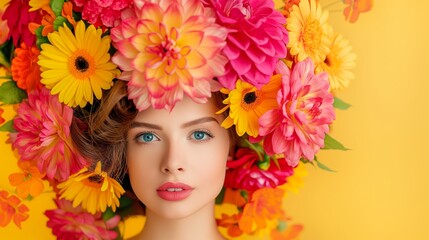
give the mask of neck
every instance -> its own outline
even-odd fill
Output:
[[[139,240],[156,239],[195,240],[205,239],[208,240],[217,240],[224,239],[218,231],[214,215],[214,205],[208,205],[192,215],[177,219],[169,219],[159,215],[147,209],[146,215],[147,217],[144,229],[138,237]]]

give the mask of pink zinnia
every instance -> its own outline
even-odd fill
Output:
[[[84,239],[97,240],[101,240],[116,239],[118,235],[116,231],[110,230],[117,226],[120,220],[120,216],[116,215],[106,221],[102,220],[102,213],[97,213],[93,215],[87,212],[83,211],[81,207],[79,206],[75,208],[72,206],[72,202],[64,199],[54,199],[58,209],[45,211],[45,215],[49,218],[47,226],[52,229],[53,234],[59,239],[66,240]]]
[[[315,155],[324,144],[325,133],[329,132],[329,126],[335,118],[333,103],[333,96],[329,91],[328,75],[324,72],[317,75],[314,74],[314,64],[308,57],[306,60],[296,63],[291,72],[288,68],[283,68],[282,88],[278,91],[277,100],[279,104],[279,108],[271,110],[262,115],[259,121],[259,135],[265,136],[264,147],[268,154],[274,154],[283,153],[287,162],[291,166],[296,166],[302,156],[309,160],[313,160]]]
[[[133,100],[139,110],[143,110],[151,105],[156,109],[165,108],[171,110],[177,101],[182,100],[184,93],[198,103],[206,102],[211,95],[211,91],[218,90],[213,88],[214,81],[213,77],[224,74],[225,57],[220,53],[225,44],[226,30],[215,23],[214,13],[208,8],[204,8],[200,0],[174,0],[170,1],[154,0],[152,1],[135,1],[133,10],[124,11],[122,15],[122,21],[120,25],[111,29],[111,36],[114,45],[118,50],[111,60],[123,70],[120,79],[128,81],[129,98]]]
[[[29,23],[33,22],[37,23],[41,23],[42,16],[39,11],[29,11],[30,7],[29,4],[29,0],[14,0],[9,2],[4,13],[2,18],[7,21],[8,27],[10,31],[7,38],[11,36],[13,40],[14,46],[19,46],[18,42],[23,41],[29,46],[34,45],[35,41],[35,36],[30,31],[28,27]]]
[[[286,57],[286,46],[288,42],[288,34],[284,26],[286,20],[282,14],[274,9],[274,5],[273,1],[261,0],[207,0],[207,4],[214,8],[217,15],[217,22],[228,29],[227,43],[222,52],[229,60],[225,67],[225,74],[218,78],[222,85],[229,89],[233,89],[237,80],[240,79],[251,84],[259,88],[268,82],[273,73],[276,64],[279,59]]]
[[[70,134],[70,127],[73,115],[73,110],[69,107],[60,103],[57,97],[49,94],[49,90],[43,88],[40,90],[35,90],[29,93],[28,98],[21,103],[17,111],[17,116],[14,120],[14,127],[18,133],[11,133],[12,146],[17,149],[21,157],[20,161],[36,161],[37,166],[42,173],[46,173],[48,179],[55,179],[59,181],[63,181],[86,165],[85,161],[77,152],[73,145]]]
[[[256,152],[247,148],[240,148],[236,153],[234,160],[226,162],[228,168],[226,172],[225,182],[224,186],[229,188],[238,189],[243,189],[252,192],[264,187],[274,188],[287,182],[287,177],[293,175],[293,168],[286,164],[285,159],[277,159],[278,163],[278,167],[272,160],[267,170],[261,169],[258,165],[259,158]]]
[[[82,12],[82,18],[92,24],[96,26],[113,27],[117,24],[121,16],[121,11],[126,8],[132,5],[133,1],[134,0],[77,0],[72,0],[75,6],[76,11]]]

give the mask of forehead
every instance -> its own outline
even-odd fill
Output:
[[[171,112],[164,109],[156,109],[150,108],[140,112],[136,115],[135,121],[146,121],[151,122],[157,124],[166,124],[171,125],[183,123],[197,119],[203,117],[215,117],[220,123],[224,118],[216,113],[219,109],[212,99],[210,99],[205,103],[197,103],[185,96],[181,101],[177,102],[175,106]]]

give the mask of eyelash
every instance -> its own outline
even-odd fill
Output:
[[[148,134],[152,134],[155,139],[156,140],[160,140],[159,138],[154,132],[150,131],[146,131],[146,132],[139,133],[135,138],[135,141],[138,143],[147,144],[151,142],[154,142],[152,141],[145,141],[142,139],[140,138],[144,137],[144,135]]]
[[[202,129],[198,129],[193,131],[192,132],[188,138],[188,139],[198,142],[202,142],[207,141],[213,138],[214,137],[212,133],[206,130]],[[196,133],[203,133],[207,135],[209,137],[204,139],[198,140],[199,139],[195,139],[194,140],[193,135]]]
[[[207,141],[213,138],[214,136],[212,133],[206,130],[202,129],[198,129],[191,132],[191,133],[188,137],[188,139],[197,142],[202,142]],[[159,141],[160,139],[154,132],[150,131],[145,131],[147,132],[142,132],[138,134],[135,138],[136,143],[147,144],[155,141]],[[194,136],[195,133],[204,133],[206,136],[205,135],[203,139],[195,139]],[[146,134],[152,134],[153,138],[151,141],[146,141],[142,139]]]

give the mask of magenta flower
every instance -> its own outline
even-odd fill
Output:
[[[246,190],[252,192],[265,187],[274,188],[287,182],[287,177],[293,175],[293,168],[286,164],[285,159],[277,159],[278,163],[278,167],[272,160],[269,167],[267,170],[263,170],[257,165],[260,160],[256,152],[247,148],[239,148],[235,155],[235,159],[226,163],[228,168],[226,172],[225,182],[224,186],[229,188]]]
[[[72,206],[72,202],[64,199],[54,199],[58,209],[50,210],[45,211],[45,215],[49,218],[47,226],[52,229],[53,234],[59,239],[66,240],[86,239],[93,240],[101,240],[116,239],[118,235],[117,231],[111,230],[117,226],[120,220],[120,216],[116,215],[106,221],[103,220],[100,212],[93,215],[87,212],[83,211],[81,207],[79,206],[75,208]]]
[[[136,1],[133,10],[123,12],[121,25],[111,29],[111,37],[114,45],[118,50],[111,60],[123,70],[120,79],[129,81],[128,86],[129,98],[134,100],[135,105],[141,111],[151,105],[156,109],[165,108],[171,110],[177,101],[182,100],[184,93],[198,103],[206,102],[211,95],[213,83],[213,77],[223,75],[226,60],[221,51],[225,44],[226,30],[215,23],[214,13],[208,8],[204,8],[201,2],[196,0],[174,0],[170,1],[155,0],[151,1]]]
[[[30,31],[28,27],[29,23],[33,22],[40,23],[42,18],[42,16],[39,11],[29,11],[30,7],[29,4],[29,0],[14,0],[9,2],[4,13],[2,18],[7,21],[8,27],[10,30],[7,39],[11,36],[13,40],[14,46],[19,46],[20,41],[24,41],[28,46],[34,45],[35,41],[35,36]]]
[[[206,4],[214,8],[217,15],[217,22],[228,29],[227,43],[222,52],[229,60],[225,67],[225,75],[218,77],[221,84],[228,89],[233,89],[237,80],[240,79],[251,84],[259,88],[268,82],[273,73],[276,64],[279,59],[286,57],[286,46],[288,42],[288,34],[284,26],[286,21],[282,14],[274,9],[274,5],[273,1],[259,0],[207,0]]]
[[[282,87],[277,96],[277,100],[279,104],[279,108],[268,111],[259,119],[259,134],[265,137],[264,144],[264,148],[269,155],[283,153],[287,162],[291,166],[296,166],[302,156],[309,160],[313,160],[315,155],[324,144],[325,133],[329,132],[329,126],[335,118],[333,103],[333,97],[329,90],[328,75],[324,72],[317,75],[314,74],[314,64],[308,57],[306,60],[296,63],[291,72],[288,68],[281,68],[280,72],[284,74],[282,80]]]
[[[35,161],[41,173],[46,173],[47,178],[51,180],[55,179],[59,181],[63,181],[86,165],[86,161],[79,155],[72,142],[70,134],[70,127],[73,115],[73,110],[69,107],[60,103],[57,97],[49,94],[49,90],[43,88],[40,90],[35,90],[29,93],[28,98],[20,104],[17,112],[17,116],[14,120],[14,127],[18,133],[11,133],[12,146],[17,149],[21,157],[20,161]]]
[[[82,18],[92,24],[96,27],[100,26],[109,27],[113,27],[117,25],[121,15],[122,10],[131,6],[134,0],[72,0],[75,6],[76,11],[82,12]]]

